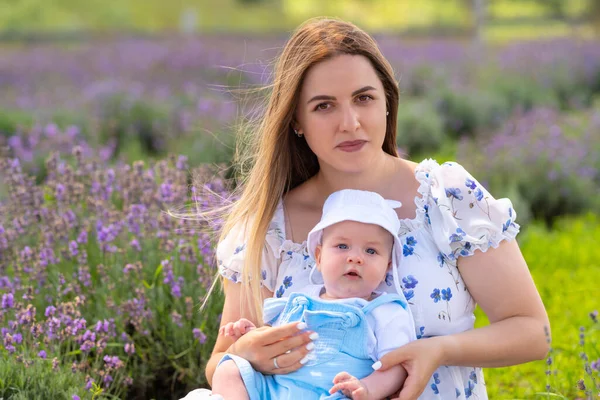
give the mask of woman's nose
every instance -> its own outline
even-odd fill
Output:
[[[357,111],[351,106],[343,107],[340,125],[340,131],[345,132],[353,132],[357,130],[360,126],[358,115]]]

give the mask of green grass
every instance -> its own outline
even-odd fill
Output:
[[[579,326],[589,327],[592,323],[588,313],[600,309],[599,293],[600,269],[600,218],[592,215],[575,219],[564,219],[557,222],[553,230],[548,230],[540,225],[534,224],[518,237],[520,245],[546,307],[551,321],[553,354],[552,376],[549,381],[553,391],[571,399],[585,396],[582,391],[577,390],[577,381],[586,375],[580,358],[579,333]],[[513,399],[536,398],[535,393],[544,392],[546,383],[546,361],[538,361],[518,366],[486,370],[486,382],[490,399]],[[600,358],[600,345],[599,324],[595,324],[595,330],[586,334],[586,349],[591,361]],[[476,326],[483,326],[489,322],[478,309]],[[591,382],[586,377],[586,384],[590,388]]]

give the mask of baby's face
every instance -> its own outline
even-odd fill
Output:
[[[322,244],[316,248],[315,253],[317,267],[323,276],[326,292],[323,297],[332,299],[356,297],[369,299],[372,293],[384,279],[391,262],[391,254],[393,243],[393,236],[380,226],[350,221],[344,221],[331,226],[324,230]]]

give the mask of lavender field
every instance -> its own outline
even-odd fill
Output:
[[[236,129],[245,118],[261,116],[260,87],[269,83],[271,64],[287,37],[220,36],[104,39],[86,42],[0,44],[0,327],[0,398],[15,399],[177,399],[192,388],[206,385],[203,370],[214,342],[222,299],[217,293],[202,312],[199,307],[215,277],[214,245],[221,221],[175,218],[166,211],[209,210],[225,202],[236,182],[227,167],[233,155]],[[600,212],[600,47],[597,42],[566,39],[515,43],[479,48],[456,40],[404,40],[391,36],[377,36],[377,41],[394,67],[402,92],[398,120],[398,147],[412,159],[458,160],[497,196],[511,197],[525,232],[518,238],[549,312],[553,329],[553,352],[547,361],[487,372],[487,384],[491,399],[538,398],[592,398],[600,393],[600,349],[598,311]]]

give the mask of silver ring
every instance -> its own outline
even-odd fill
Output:
[[[277,357],[275,357],[274,359],[273,357],[273,362],[275,369],[279,369],[280,368],[277,362]]]

